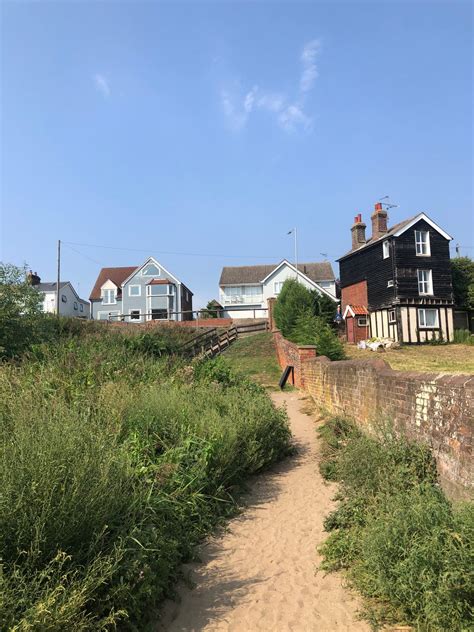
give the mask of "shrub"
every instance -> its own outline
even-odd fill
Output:
[[[458,257],[451,260],[451,267],[453,288],[454,298],[456,306],[466,309],[474,309],[474,261],[469,257]]]
[[[312,311],[314,298],[311,292],[302,284],[295,279],[287,279],[284,283],[274,307],[274,318],[277,326],[285,338],[289,338],[299,316],[304,313]]]
[[[330,478],[341,481],[339,506],[326,518],[325,527],[332,533],[321,548],[324,557],[322,568],[328,570],[345,569],[349,582],[366,597],[365,614],[376,627],[385,623],[407,623],[419,630],[439,632],[449,629],[458,632],[468,630],[473,615],[474,573],[474,507],[470,503],[453,508],[439,488],[434,460],[428,448],[396,437],[389,428],[382,428],[377,438],[367,437],[346,422],[336,419],[327,423],[320,431],[323,442],[321,470],[324,475],[329,470]]]
[[[232,376],[221,359],[195,372],[186,370],[180,358],[160,357],[163,333],[133,336],[105,328],[97,335],[63,338],[55,346],[42,345],[21,363],[0,366],[0,489],[0,517],[2,573],[0,577],[0,630],[106,630],[120,624],[120,629],[144,630],[151,611],[169,593],[178,576],[181,563],[192,556],[195,544],[236,507],[238,494],[249,474],[256,473],[287,453],[290,436],[285,411],[276,409],[264,391]]]
[[[298,317],[294,326],[290,334],[289,339],[299,345],[316,345],[318,355],[323,355],[333,360],[342,360],[345,356],[343,346],[333,329],[320,317],[316,317],[307,312],[305,312]]]
[[[467,328],[462,330],[454,330],[454,342],[460,344],[474,345],[474,336]]]

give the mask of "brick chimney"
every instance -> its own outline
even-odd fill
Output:
[[[366,224],[362,222],[362,217],[359,213],[354,219],[354,223],[351,229],[352,237],[352,250],[356,250],[366,243],[366,235],[365,237]]]
[[[31,286],[35,286],[40,284],[41,280],[36,271],[34,273],[30,270],[28,273],[27,277],[27,281]]]
[[[371,216],[372,224],[372,239],[374,240],[379,238],[388,232],[387,223],[388,218],[387,211],[383,208],[382,203],[378,202],[375,206],[373,215]]]

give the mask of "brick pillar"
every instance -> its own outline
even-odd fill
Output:
[[[273,311],[276,298],[272,297],[272,298],[267,299],[268,315],[269,327],[270,331],[272,331],[277,328],[274,320]]]

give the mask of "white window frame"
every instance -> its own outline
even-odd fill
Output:
[[[102,289],[102,304],[105,305],[112,305],[117,303],[116,290],[112,288]],[[110,297],[110,293],[112,293],[112,296],[113,300],[108,300]]]
[[[430,231],[425,231],[415,230],[415,244],[416,256],[431,256],[430,241]],[[426,247],[426,252],[423,252],[425,245]],[[426,242],[423,238],[423,236],[426,236]]]
[[[149,297],[174,296],[174,286],[171,284],[162,284],[158,285],[147,285],[146,288],[146,295]],[[161,293],[153,294],[152,292],[152,288],[154,287],[166,287],[166,291],[165,293]]]
[[[389,324],[392,324],[396,323],[396,310],[394,309],[390,310],[388,310],[388,320]]]
[[[357,325],[360,327],[367,327],[368,325],[368,318],[365,316],[359,316],[357,319]]]
[[[274,281],[274,294],[277,295],[280,293],[284,283],[284,281]],[[278,290],[277,288],[278,285]]]
[[[74,301],[73,306],[74,310],[77,311],[78,309],[78,305],[77,301]]]
[[[128,293],[129,297],[141,297],[141,290],[142,286],[138,284],[128,285],[129,288],[129,292]],[[138,288],[139,290],[138,294],[134,294],[131,292],[132,288]]]
[[[420,329],[439,329],[439,310],[436,308],[418,308],[418,325]],[[426,325],[426,311],[434,312],[436,315],[436,321],[434,325]]]
[[[84,305],[81,303],[79,304],[80,312],[84,312]]]
[[[382,245],[383,247],[383,259],[389,258],[390,256],[390,242],[387,240],[385,240]]]
[[[64,294],[62,294],[61,297],[61,302],[66,303],[67,303],[67,296]]]
[[[129,320],[130,322],[134,321],[141,322],[142,320],[142,313],[140,308],[135,308],[137,309],[130,309],[129,312]],[[138,312],[138,318],[132,318],[132,312]]]
[[[419,295],[424,296],[428,296],[433,295],[432,269],[418,269],[417,272],[418,289]],[[428,274],[427,278],[423,278],[425,274]]]
[[[394,287],[394,283],[393,279],[392,279],[387,282],[387,286],[388,288],[393,287]]]

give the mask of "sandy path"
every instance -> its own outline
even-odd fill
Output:
[[[169,632],[274,632],[297,632],[368,631],[370,626],[356,620],[356,602],[342,586],[340,577],[315,571],[320,560],[315,547],[325,539],[323,520],[333,505],[334,486],[324,483],[317,469],[317,442],[313,420],[301,412],[302,402],[297,392],[274,393],[273,398],[278,405],[286,402],[298,453],[269,472],[255,478],[245,511],[230,522],[228,529],[218,536],[208,540],[199,551],[200,563],[188,565],[189,577],[195,588],[179,586],[180,603],[168,602],[164,606],[162,621],[157,630]]]

